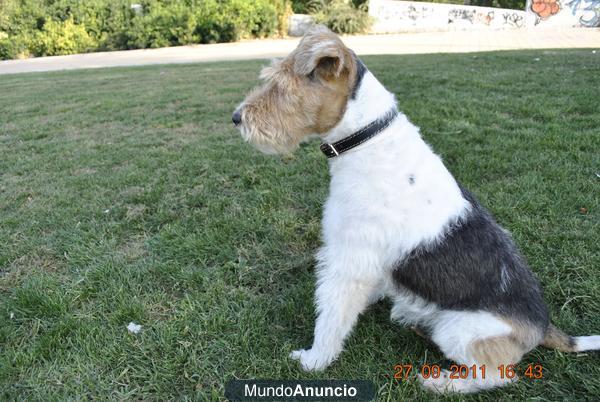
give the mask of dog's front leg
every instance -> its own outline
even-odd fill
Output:
[[[304,370],[323,370],[333,361],[337,358],[343,347],[344,340],[348,336],[356,322],[360,313],[375,299],[376,289],[375,283],[369,280],[353,278],[344,278],[327,272],[321,272],[316,291],[317,318],[312,348],[308,350],[296,350],[289,355],[294,359],[299,360]]]

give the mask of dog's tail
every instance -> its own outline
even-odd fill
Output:
[[[555,349],[566,352],[579,352],[589,350],[600,350],[600,335],[574,337],[567,334],[553,325],[550,324],[541,343],[542,346]]]

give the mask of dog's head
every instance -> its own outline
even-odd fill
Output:
[[[302,140],[308,136],[325,134],[339,122],[343,115],[357,75],[357,60],[353,52],[345,46],[338,36],[323,26],[317,26],[304,36],[295,50],[284,59],[273,61],[271,65],[263,68],[259,76],[263,84],[251,92],[234,112],[232,118],[235,125],[239,128],[244,139],[265,153],[285,153],[293,151]]]

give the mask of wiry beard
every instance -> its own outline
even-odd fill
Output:
[[[250,127],[243,123],[239,128],[243,139],[254,146],[258,150],[263,153],[271,155],[291,153],[296,147],[294,144],[288,142],[282,143],[273,141],[273,138],[285,138],[281,135],[271,135],[267,134],[255,127]]]

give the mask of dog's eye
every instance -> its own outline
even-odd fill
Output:
[[[316,77],[316,72],[315,74],[316,69],[314,70],[313,70],[309,73],[307,77],[310,79],[308,80],[314,81]]]

